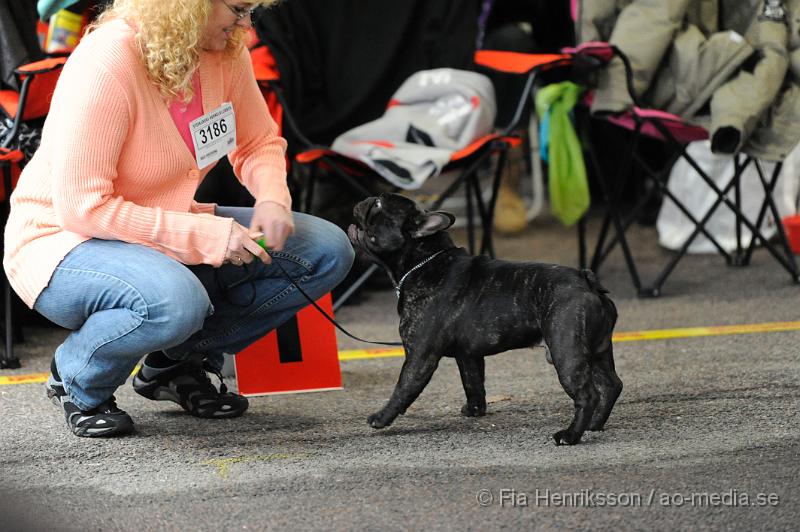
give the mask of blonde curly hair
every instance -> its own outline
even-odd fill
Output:
[[[131,22],[136,30],[135,38],[146,69],[151,80],[159,89],[162,95],[169,101],[178,100],[189,102],[193,96],[191,81],[199,62],[201,41],[214,0],[115,0],[112,5],[99,16],[89,31],[110,20],[121,19]],[[227,43],[225,53],[232,56],[238,53],[247,43],[247,29],[237,26]],[[246,0],[251,9],[259,5],[268,6],[277,0]]]

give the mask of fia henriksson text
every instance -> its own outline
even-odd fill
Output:
[[[531,492],[525,492],[510,488],[502,488],[497,490],[481,489],[476,494],[476,499],[479,505],[484,506],[497,505],[503,507],[650,507],[656,506],[665,507],[772,507],[780,505],[780,496],[775,493],[758,493],[752,494],[735,489],[719,492],[666,492],[653,489],[645,493],[633,492],[614,493],[584,489],[573,492],[561,492],[548,489],[536,489]]]

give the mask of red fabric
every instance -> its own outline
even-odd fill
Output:
[[[269,88],[268,81],[279,80],[280,76],[275,59],[267,46],[259,46],[250,50],[250,55],[256,79],[259,83],[262,94],[273,118],[279,126],[279,131],[282,131],[282,126],[283,110],[274,92]]]
[[[786,234],[788,240],[793,253],[796,254],[800,254],[800,215],[789,215],[791,216],[784,217],[782,221]]]
[[[280,76],[275,59],[268,47],[264,45],[250,49],[250,56],[255,76],[260,88],[262,96],[266,103],[271,116],[278,126],[279,135],[282,131],[283,121],[283,109],[275,93],[270,87],[268,82],[274,80],[279,80]],[[286,161],[288,169],[291,162],[287,155]]]
[[[280,74],[274,57],[267,46],[259,46],[250,50],[250,53],[256,79],[260,81],[276,80],[280,79]]]
[[[54,89],[62,68],[66,60],[66,56],[46,59],[21,66],[17,70],[22,81],[29,76],[34,76],[30,83],[23,116],[23,121],[43,117],[48,113]],[[12,95],[3,94],[0,98],[0,102],[11,116],[15,117],[18,111],[16,104],[11,105]],[[5,93],[15,91],[1,91]],[[19,100],[19,94],[15,99]]]
[[[537,68],[548,68],[568,64],[571,58],[570,54],[533,54],[514,52],[487,50],[480,50],[475,53],[475,63],[479,65],[503,72],[519,74],[526,74]]]
[[[11,150],[7,148],[0,148],[0,161],[4,162],[8,162],[15,163],[20,162],[24,158],[24,154],[19,150]]]
[[[38,19],[37,24],[37,34],[40,43],[45,43],[49,29],[49,23]]]
[[[6,114],[12,118],[16,116],[18,107],[19,93],[12,90],[0,90],[0,106]]]
[[[16,186],[18,182],[21,172],[21,170],[18,164],[11,164],[10,168],[12,180],[12,192]],[[6,202],[6,196],[4,182],[0,182],[0,202]]]
[[[24,157],[23,153],[18,150],[10,150],[6,148],[0,148],[0,167],[3,172],[9,171],[8,167],[10,166],[10,169],[12,181],[12,190],[16,187],[20,174],[20,168],[18,164]],[[0,202],[6,202],[6,197],[5,182],[4,175],[0,175]]]

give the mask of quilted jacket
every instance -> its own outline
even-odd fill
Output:
[[[630,58],[634,73],[634,85],[637,95],[649,105],[663,109],[701,123],[710,129],[713,152],[734,153],[740,150],[765,160],[782,160],[800,140],[800,0],[588,0],[582,2],[578,23],[578,41],[583,42],[600,40],[614,43]],[[602,72],[593,107],[594,112],[625,110],[633,104],[626,88],[624,67],[618,58]]]

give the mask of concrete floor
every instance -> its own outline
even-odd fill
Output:
[[[105,440],[78,439],[69,433],[61,413],[45,399],[43,384],[0,385],[0,528],[11,530],[107,530],[418,529],[482,529],[795,530],[800,518],[798,479],[800,475],[800,329],[790,324],[792,330],[621,342],[615,345],[616,362],[626,388],[604,432],[587,434],[582,445],[556,448],[549,435],[569,424],[572,408],[541,348],[510,352],[487,361],[488,415],[473,419],[459,416],[463,395],[455,362],[446,359],[417,403],[389,429],[376,431],[366,426],[366,417],[386,401],[394,385],[403,359],[388,358],[342,362],[343,391],[252,398],[249,412],[237,420],[210,421],[193,419],[174,405],[145,401],[127,386],[117,391],[118,403],[133,416],[138,431],[133,437]],[[600,272],[619,309],[618,333],[678,328],[790,322],[800,319],[800,289],[765,251],[758,250],[749,268],[729,268],[716,256],[691,256],[680,263],[659,299],[637,299],[618,252]],[[500,257],[576,265],[577,249],[574,232],[546,219],[537,219],[521,237],[497,239]],[[343,307],[337,318],[356,335],[377,340],[397,340],[394,294],[389,291],[369,293],[360,305]],[[43,328],[26,330],[28,341],[17,348],[25,366],[0,376],[44,371],[64,331]],[[657,246],[653,228],[635,228],[631,239],[642,254],[646,273],[669,255]],[[363,349],[367,346],[339,335],[340,350]]]

